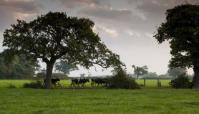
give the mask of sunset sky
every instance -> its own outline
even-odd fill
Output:
[[[66,12],[68,16],[72,16],[83,17],[89,18],[95,22],[94,31],[98,33],[102,40],[107,46],[110,49],[114,52],[120,55],[122,61],[126,64],[128,73],[133,73],[132,64],[140,66],[146,65],[149,67],[149,71],[153,72],[157,72],[159,74],[164,74],[168,69],[168,64],[171,56],[169,53],[170,50],[168,42],[162,44],[158,44],[156,40],[152,37],[156,32],[157,27],[165,20],[165,14],[166,10],[172,8],[177,5],[186,3],[195,4],[199,4],[198,0],[0,0],[0,51],[4,50],[2,46],[3,37],[3,33],[5,29],[10,27],[10,25],[16,23],[16,19],[20,19],[28,21],[34,19],[38,16],[46,13],[50,11],[56,12],[57,11]],[[87,73],[89,72],[93,75],[101,75],[110,73],[109,69],[102,72],[97,66],[97,71],[93,70],[96,68],[92,68],[89,71],[81,69],[78,71],[72,72],[71,75],[78,75],[82,73]]]

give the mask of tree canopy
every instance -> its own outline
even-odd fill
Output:
[[[166,17],[166,21],[163,23],[161,25],[158,29],[156,34],[155,37],[159,43],[161,43],[167,40],[170,44],[172,57],[170,63],[170,67],[192,67],[194,70],[195,76],[194,74],[193,83],[193,87],[195,87],[199,88],[199,5],[196,5],[187,4],[183,5],[177,6],[171,9],[167,10]]]
[[[68,63],[62,60],[58,62],[55,64],[56,71],[57,70],[64,73],[64,74],[68,74],[72,71],[74,70],[78,70],[78,67],[74,65]]]
[[[45,88],[51,88],[51,77],[54,63],[59,59],[66,61],[66,62],[74,65],[78,64],[87,68],[96,64],[101,65],[104,69],[112,66],[120,66],[121,64],[120,60],[118,55],[109,50],[101,40],[99,36],[95,33],[93,31],[94,22],[89,19],[83,18],[71,17],[66,15],[66,13],[60,12],[50,12],[45,15],[38,16],[35,20],[28,22],[22,20],[18,20],[16,24],[11,25],[11,28],[5,30],[4,35],[3,46],[6,46],[10,50],[14,51],[14,52],[19,54],[23,53],[36,59],[41,58],[47,65],[46,75],[46,79]]]

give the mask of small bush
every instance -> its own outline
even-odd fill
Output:
[[[183,75],[180,75],[175,79],[170,82],[171,87],[176,88],[191,88],[191,84],[192,85],[187,75],[185,74],[181,74]]]
[[[22,86],[25,88],[44,88],[44,86],[42,82],[40,81],[35,81],[37,82],[26,83]]]
[[[124,89],[134,89],[139,88],[139,86],[135,81],[133,78],[128,77],[125,71],[124,70],[120,70],[118,71],[117,71],[116,75],[112,77],[109,79],[108,78],[107,87],[109,88]]]
[[[10,88],[16,88],[16,86],[12,84],[11,84],[7,87]]]

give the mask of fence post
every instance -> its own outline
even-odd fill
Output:
[[[157,87],[161,87],[161,83],[159,79],[159,78],[158,76],[157,83]]]
[[[144,77],[144,88],[146,85],[146,79]]]

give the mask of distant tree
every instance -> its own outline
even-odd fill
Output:
[[[168,75],[174,77],[172,78],[177,78],[177,76],[184,74],[186,74],[187,73],[186,68],[176,67],[174,68],[169,68],[168,72],[167,70]]]
[[[149,72],[145,74],[144,73],[143,78],[148,79],[157,79],[158,77],[157,73],[155,72]]]
[[[104,43],[102,43],[98,35],[93,32],[93,28],[94,24],[91,20],[84,18],[68,17],[65,13],[59,12],[50,12],[45,15],[40,16],[36,19],[32,21],[28,22],[28,23],[22,20],[18,20],[16,25],[12,25],[10,29],[5,30],[4,35],[3,46],[6,46],[8,49],[20,54],[22,53],[35,58],[35,59],[40,58],[47,64],[45,88],[51,88],[52,86],[51,82],[52,74],[53,67],[56,61],[56,60],[60,59],[66,61],[71,64],[78,64],[87,68],[96,64],[101,65],[104,69],[112,66],[120,66],[121,64],[120,60],[118,55],[113,53],[106,47]]]
[[[23,55],[17,56],[18,55],[14,55],[10,58],[7,57],[11,57],[6,54],[8,54],[6,50],[4,52],[0,53],[0,78],[7,79],[25,79],[32,78],[34,74],[35,70],[38,70],[36,69],[40,66],[38,66],[38,62],[29,58],[27,58]]]
[[[57,62],[55,65],[56,70],[63,72],[64,74],[68,74],[72,71],[74,70],[78,70],[78,67],[75,65],[70,64],[65,61],[61,60],[62,61]]]
[[[132,66],[134,70],[134,73],[137,77],[138,80],[139,76],[143,75],[148,73],[148,67],[146,65],[141,67],[133,65]]]
[[[168,75],[168,73],[164,74],[162,74],[158,75],[158,78],[161,79],[172,79],[172,77]]]
[[[170,63],[170,67],[192,67],[194,72],[194,75],[192,83],[194,88],[199,88],[199,20],[199,5],[195,5],[185,4],[187,5],[183,5],[177,6],[171,9],[167,10],[166,17],[166,21],[158,28],[157,33],[154,37],[156,38],[159,43],[161,43],[165,41],[165,40],[169,41],[171,49],[171,53],[172,57]]]

